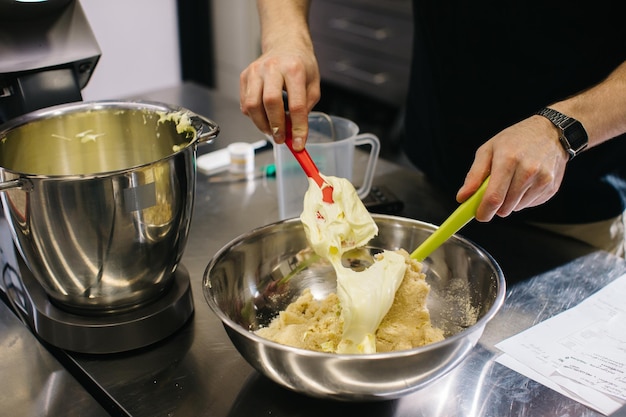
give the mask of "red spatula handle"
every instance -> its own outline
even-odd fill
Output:
[[[332,187],[324,181],[320,174],[318,169],[307,150],[305,149],[298,151],[294,150],[293,143],[291,121],[289,115],[286,115],[286,128],[285,143],[303,169],[306,175],[314,180],[318,186],[322,189],[323,195],[323,201],[330,203],[333,203],[332,194]]]

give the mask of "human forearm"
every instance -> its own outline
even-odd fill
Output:
[[[626,132],[626,61],[615,70],[601,83],[567,99],[553,104],[550,107],[580,121],[584,126],[589,138],[589,147],[592,147]]]
[[[242,112],[251,118],[257,127],[264,132],[272,135],[277,144],[284,143],[287,133],[283,97],[283,91],[287,91],[289,98],[289,107],[294,150],[303,149],[308,133],[308,115],[320,97],[320,76],[307,21],[310,0],[257,0],[261,24],[262,46],[262,55],[242,71],[240,78],[240,102]]]
[[[312,49],[312,44],[308,27],[308,15],[310,0],[258,0],[257,4],[261,25],[262,47],[262,51],[266,52],[276,45],[281,45],[287,43],[295,42],[301,47],[306,47]]]
[[[463,185],[457,194],[458,201],[464,201],[475,191],[487,175],[492,176],[482,202],[477,212],[476,218],[482,221],[490,220],[494,215],[507,216],[512,212],[542,204],[552,197],[560,187],[569,156],[559,142],[559,130],[546,117],[534,115],[517,123],[498,133],[479,148],[473,163]],[[626,132],[626,63],[623,63],[602,82],[576,95],[548,106],[581,122],[587,131],[590,148]],[[584,153],[576,158],[585,158]]]

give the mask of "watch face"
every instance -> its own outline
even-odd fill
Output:
[[[553,109],[545,107],[536,113],[548,119],[557,127],[561,130],[559,137],[561,143],[571,159],[587,147],[588,143],[588,137],[584,128],[580,122],[561,113]]]
[[[563,135],[567,141],[572,151],[576,153],[580,152],[587,146],[588,140],[587,135],[581,123],[578,121],[571,119],[572,123],[566,126],[563,126]]]

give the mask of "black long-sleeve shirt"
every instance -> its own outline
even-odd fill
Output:
[[[559,1],[527,0],[523,2],[495,1],[468,1],[413,0],[414,34],[412,76],[407,102],[405,150],[410,159],[434,181],[453,195],[461,185],[479,146],[501,130],[533,114],[542,107],[570,96],[601,81],[626,58],[626,29],[623,0]],[[557,223],[579,223],[603,220],[621,214],[626,206],[626,137],[620,137],[586,151],[568,164],[561,189],[547,204],[513,214],[514,218]]]

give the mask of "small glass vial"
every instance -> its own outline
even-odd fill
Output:
[[[228,145],[228,149],[230,157],[230,164],[229,169],[232,174],[243,174],[245,175],[253,173],[255,164],[255,150],[252,144],[244,142],[236,142]]]

